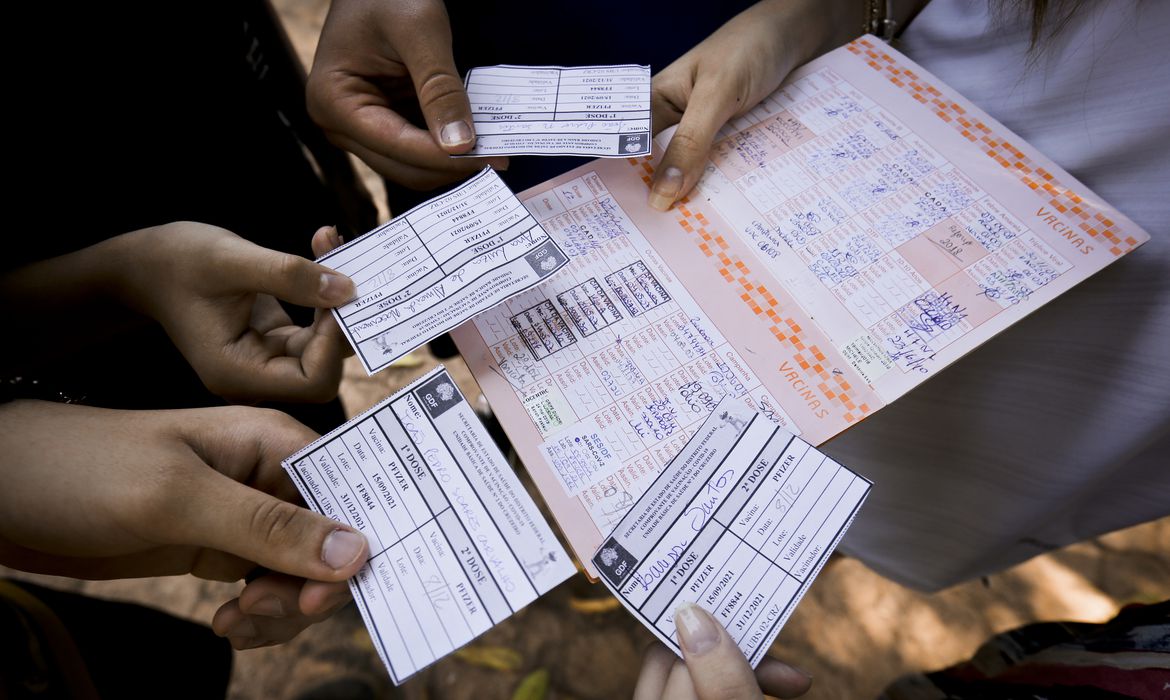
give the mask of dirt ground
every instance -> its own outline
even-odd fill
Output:
[[[810,700],[872,698],[890,681],[905,673],[942,667],[970,656],[982,641],[997,632],[1037,620],[1103,621],[1128,602],[1153,602],[1170,598],[1170,519],[1164,519],[1045,555],[984,580],[966,583],[936,594],[921,594],[885,580],[857,561],[841,558],[825,569],[782,632],[771,653],[814,675]],[[472,643],[472,653],[443,659],[401,687],[399,698],[511,698],[522,681],[536,671],[547,671],[550,683],[546,698],[629,698],[649,635],[603,591],[579,575]],[[230,697],[234,700],[291,698],[326,679],[360,676],[380,685],[390,698],[389,681],[353,605],[284,646],[237,653]],[[200,581],[190,577],[102,582],[86,582],[30,576],[0,570],[0,574],[40,581],[101,597],[141,602],[207,624],[216,608],[238,591],[238,585]],[[393,367],[369,379],[355,362],[348,365],[342,395],[348,414],[358,413],[433,366],[433,358],[418,354],[416,367]],[[327,0],[275,0],[302,59],[310,61]],[[479,396],[478,387],[458,358],[447,363],[468,397]]]

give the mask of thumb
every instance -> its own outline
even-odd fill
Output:
[[[433,138],[447,152],[453,154],[465,153],[474,147],[475,137],[470,105],[463,82],[460,78],[453,57],[450,24],[445,8],[441,3],[435,3],[419,20],[420,25],[411,35],[411,39],[401,47],[402,60],[411,76],[422,112]]]
[[[673,614],[687,669],[699,700],[729,699],[734,700],[762,700],[762,694],[754,674],[743,653],[723,628],[707,611],[692,603],[684,603]]]
[[[343,524],[235,481],[217,472],[206,470],[208,483],[192,492],[192,499],[203,502],[194,505],[202,514],[202,542],[205,546],[232,554],[277,572],[319,581],[342,581],[354,575],[368,559],[369,545],[364,535]]]
[[[733,88],[716,81],[709,80],[697,84],[687,103],[685,111],[662,159],[657,166],[648,201],[651,207],[660,211],[666,211],[693,188],[702,174],[716,134],[733,114],[738,106],[734,97]]]
[[[223,251],[221,263],[215,268],[222,271],[226,285],[237,291],[269,294],[277,298],[297,305],[318,308],[335,307],[352,299],[356,293],[353,280],[325,266],[298,256],[268,249],[242,239],[237,239],[228,251]]]
[[[334,226],[326,226],[318,229],[314,234],[311,240],[311,246],[314,256],[319,258],[331,251],[341,246],[344,242],[343,238]]]

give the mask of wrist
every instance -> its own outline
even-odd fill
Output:
[[[168,270],[169,262],[162,252],[164,234],[174,223],[132,231],[116,236],[100,244],[103,248],[98,255],[102,261],[95,283],[100,293],[128,309],[146,316],[154,317],[151,301],[158,296],[157,279],[173,275]]]
[[[776,14],[782,25],[777,28],[781,42],[788,52],[789,67],[793,69],[861,35],[861,21],[864,3],[860,0],[769,0],[781,9]]]

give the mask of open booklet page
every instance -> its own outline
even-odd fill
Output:
[[[775,94],[723,130],[697,190],[666,214],[645,204],[655,161],[649,157],[593,162],[519,195],[526,208],[574,259],[562,275],[483,314],[454,331],[456,342],[568,538],[591,574],[594,550],[726,394],[741,398],[776,423],[815,446],[870,415],[1007,327],[1148,239],[1147,234],[1038,152],[915,64],[872,37],[863,37],[798,69]]]
[[[444,655],[459,648],[572,575],[576,570],[534,503],[445,369],[440,367],[286,459],[283,465],[311,509],[360,530],[370,542],[370,559],[349,584],[378,653],[397,684]]]

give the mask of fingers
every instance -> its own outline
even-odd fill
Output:
[[[223,475],[209,472],[203,488],[190,496],[197,503],[191,508],[206,514],[198,518],[200,532],[196,535],[201,545],[227,552],[275,571],[322,581],[342,581],[354,575],[365,562],[369,552],[367,539],[358,532],[337,522],[234,481]]]
[[[679,107],[665,94],[666,90],[660,90],[656,84],[652,89],[651,101],[653,130],[655,135],[679,122],[683,114],[683,109]]]
[[[417,27],[410,33],[410,39],[400,48],[403,61],[412,80],[424,118],[433,137],[443,150],[451,154],[464,154],[474,148],[475,136],[468,98],[453,59],[450,25],[444,6],[440,3],[435,3],[419,14]]]
[[[173,531],[162,528],[162,535],[183,544],[194,544],[225,552],[281,573],[321,581],[343,581],[355,574],[366,560],[369,546],[364,536],[349,527],[273,496],[293,497],[292,483],[279,466],[280,460],[313,440],[316,433],[287,416],[276,411],[236,408],[184,412],[179,432],[203,463],[192,470],[185,493],[170,502],[177,510],[163,523],[183,528]]]
[[[655,642],[648,647],[645,654],[633,696],[633,700],[659,700],[662,696],[672,669],[676,664],[682,665],[676,655],[659,642]]]
[[[650,206],[660,211],[666,211],[679,199],[689,193],[701,176],[717,132],[742,105],[736,100],[735,87],[713,77],[700,77],[687,101],[685,111],[662,159],[657,166],[648,201]]]
[[[318,309],[315,313],[313,322],[309,327],[289,326],[282,328],[275,328],[266,334],[273,337],[284,337],[286,341],[284,354],[290,357],[302,357],[305,353],[308,344],[320,335],[337,338],[343,356],[348,356],[347,351],[352,352],[351,347],[345,342],[341,331],[329,311]]]
[[[353,152],[385,176],[399,183],[421,189],[409,179],[410,171],[401,173],[380,166],[366,156],[371,153],[390,162],[427,171],[441,171],[451,166],[449,154],[438,146],[438,141],[429,131],[416,127],[395,108],[399,90],[409,76],[400,56],[400,43],[421,40],[421,26],[408,3],[335,3],[331,4],[306,87],[306,103],[311,118],[320,125],[335,144]],[[353,144],[361,145],[366,153],[358,153]]]
[[[346,114],[342,127],[329,134],[335,144],[352,152],[380,172],[381,158],[399,164],[403,175],[427,173],[433,175],[441,174],[451,178],[458,172],[482,169],[483,165],[473,159],[452,159],[450,153],[440,147],[436,136],[427,129],[422,129],[412,124],[385,104],[372,104],[356,108]],[[402,182],[418,190],[422,188],[409,180]]]
[[[754,675],[742,652],[726,632],[709,613],[694,604],[686,603],[674,612],[679,640],[686,660],[685,664],[663,644],[655,643],[647,649],[633,696],[634,700],[686,700],[691,697],[700,700],[754,700],[762,698],[761,689],[770,695],[781,698],[795,698],[807,692],[812,679],[802,672],[775,659],[764,658]]]
[[[301,397],[323,401],[332,400],[338,392],[343,369],[342,361],[351,347],[343,336],[334,319],[323,312],[319,312],[312,325],[290,338],[285,351],[287,357],[275,358],[277,366],[289,375],[287,387]]]
[[[298,327],[292,324],[292,320],[281,304],[272,296],[265,294],[258,294],[252,306],[249,326],[262,334],[268,335],[272,334],[283,335],[294,333]]]
[[[213,616],[211,625],[214,632],[219,636],[229,638],[232,647],[238,650],[244,650],[268,645],[272,642],[260,636],[259,630],[252,616],[247,615],[240,610],[238,598],[229,601],[221,606]]]
[[[245,613],[240,609],[240,599],[234,599],[222,605],[212,618],[212,629],[217,635],[229,638],[233,647],[238,650],[244,650],[288,642],[313,623],[317,621],[302,615],[284,616],[277,617]]]
[[[299,603],[302,613],[315,617],[328,616],[353,600],[348,583],[332,582],[306,581],[301,589]]]
[[[507,160],[454,159],[449,156],[469,152],[474,146],[474,130],[467,96],[452,57],[450,24],[442,2],[433,1],[358,4],[332,3],[307,85],[308,112],[336,145],[352,152],[388,179],[420,191],[457,180],[489,165],[503,169]],[[415,126],[404,111],[413,109],[417,101],[427,128]]]
[[[811,686],[813,678],[801,670],[770,657],[765,657],[756,669],[755,674],[760,687],[767,695],[779,698],[796,698],[807,693]]]
[[[320,309],[315,312],[314,322],[308,331],[314,335],[322,335],[335,338],[342,358],[348,357],[354,354],[353,347],[348,343],[344,334],[329,311]],[[290,347],[289,355],[298,356],[303,355],[303,347],[294,353],[294,348]],[[311,337],[304,340],[311,340]]]
[[[757,700],[763,697],[754,674],[743,653],[723,628],[707,611],[692,603],[685,603],[675,611],[674,618],[677,627],[679,643],[683,650],[686,666],[699,700]]]
[[[241,292],[256,292],[265,293],[297,305],[320,308],[337,306],[353,298],[356,292],[353,282],[349,278],[326,267],[297,256],[267,249],[234,236],[217,249],[215,264],[209,268],[219,270],[219,279],[226,288]]]
[[[344,243],[344,239],[334,226],[325,226],[318,229],[314,234],[311,240],[311,248],[314,256],[318,258],[339,247]]]
[[[685,663],[679,662],[673,666],[668,677],[662,696],[662,700],[699,700],[695,687]],[[725,700],[740,700],[734,696],[728,696]]]
[[[342,361],[350,347],[328,309],[316,309],[313,323],[306,327],[294,325],[281,305],[270,295],[260,294],[255,297],[248,329],[241,332],[231,327],[219,327],[220,352],[213,356],[216,362],[204,362],[202,356],[191,358],[192,365],[196,368],[208,389],[227,400],[245,403],[258,399],[316,402],[331,401],[338,393],[342,369]]]
[[[237,598],[240,611],[246,615],[279,619],[303,615],[299,605],[299,600],[305,579],[273,572],[263,575],[248,583]]]
[[[320,318],[307,328],[280,327],[267,334],[250,329],[235,340],[226,340],[222,352],[227,359],[208,366],[195,365],[208,390],[231,402],[247,403],[259,397],[273,401],[322,402],[332,400],[337,394],[343,370],[342,362],[348,346],[332,318]]]
[[[427,132],[414,129],[425,138],[421,149],[429,154],[424,156],[420,153],[404,151],[404,142],[387,143],[385,139],[374,134],[355,134],[352,138],[334,133],[332,140],[340,147],[354,154],[374,170],[392,181],[415,190],[429,190],[467,177],[489,166],[497,170],[506,170],[510,160],[501,157],[483,158],[451,158],[443,151],[438,148]]]
[[[697,69],[694,57],[690,51],[657,74],[653,76],[651,88],[652,127],[655,135],[679,122],[685,110],[688,96],[694,84]]]
[[[212,627],[218,635],[228,637],[236,649],[246,649],[287,642],[310,625],[325,619],[351,600],[348,584],[316,582],[276,573],[269,573],[248,583],[237,598],[222,605],[213,618]],[[307,597],[313,599],[308,608],[304,603]]]
[[[239,596],[239,607],[244,614],[275,618],[305,617],[312,621],[318,621],[330,615],[352,599],[347,582],[317,582],[277,573],[268,573],[248,583]]]

